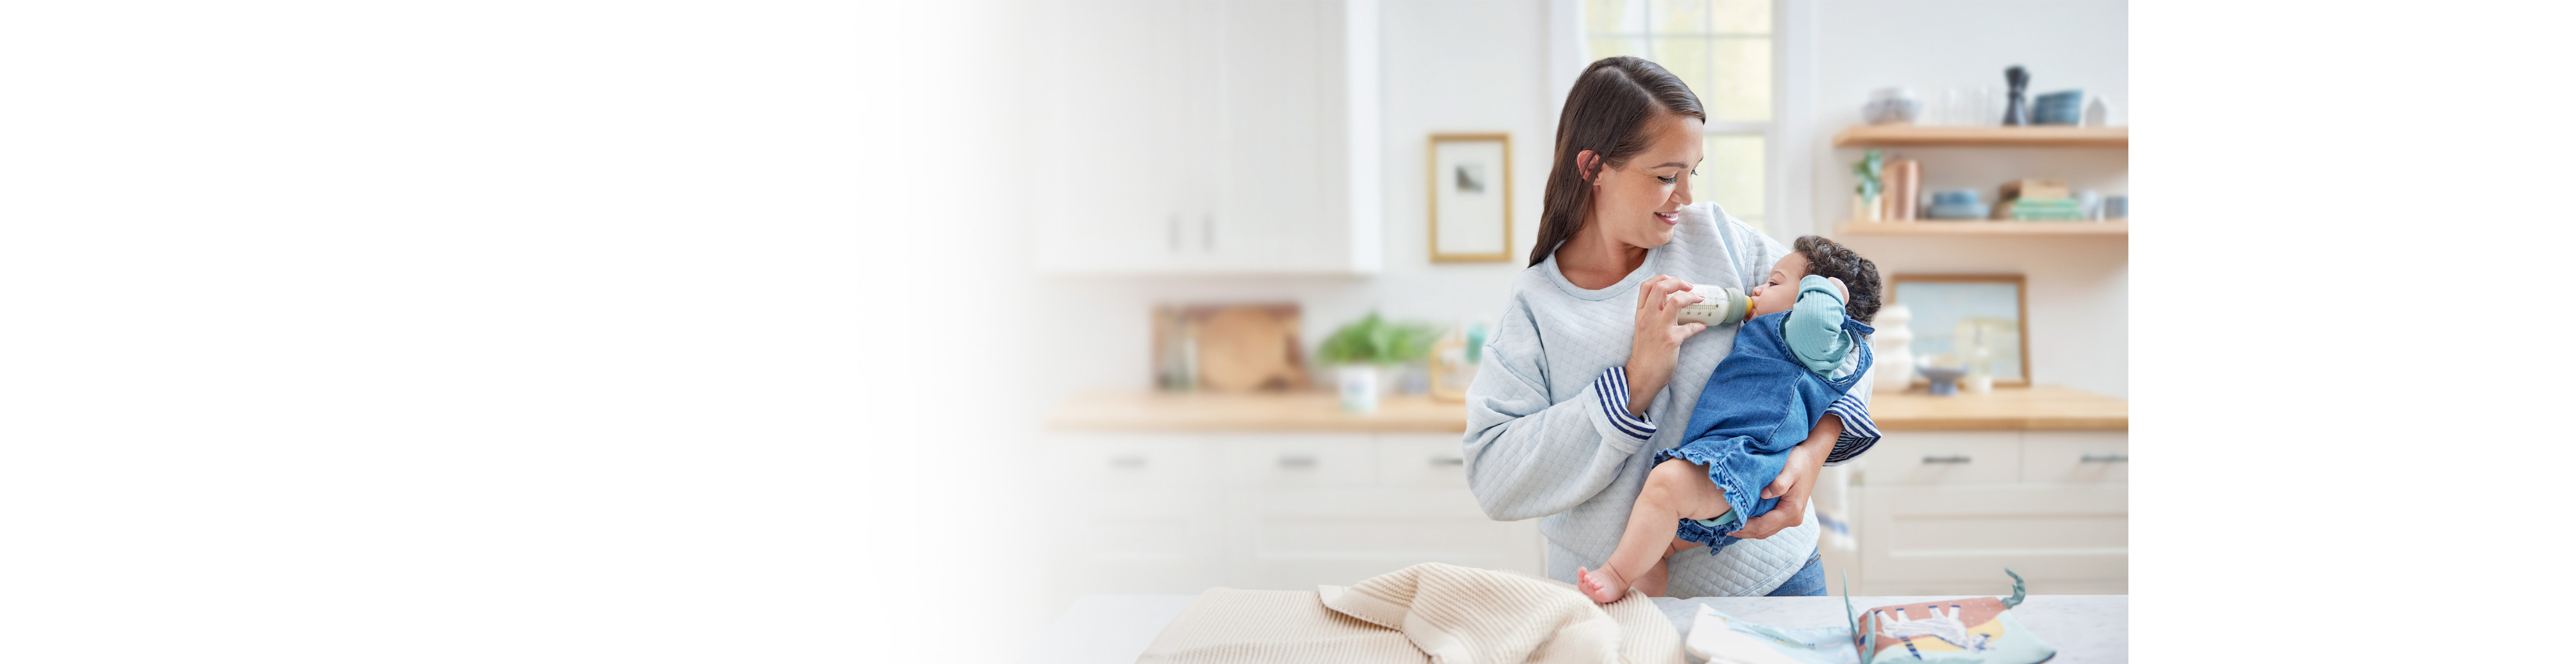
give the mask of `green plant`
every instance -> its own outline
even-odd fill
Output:
[[[1317,351],[1317,360],[1329,365],[1356,364],[1395,364],[1424,358],[1440,332],[1435,326],[1415,323],[1389,323],[1373,312],[1360,320],[1344,325],[1323,340]]]
[[[1884,164],[1882,153],[1876,149],[1870,149],[1865,152],[1865,159],[1854,164],[1853,169],[1858,180],[1856,192],[1863,197],[1876,197],[1882,189],[1882,176]]]

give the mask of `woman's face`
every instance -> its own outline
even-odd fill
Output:
[[[1624,167],[1604,167],[1595,182],[1593,213],[1586,226],[1601,229],[1616,243],[1642,248],[1654,248],[1669,242],[1677,224],[1679,208],[1692,202],[1689,177],[1702,158],[1702,121],[1677,114],[1663,114],[1649,122],[1650,147],[1632,157]]]

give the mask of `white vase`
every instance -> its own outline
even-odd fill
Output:
[[[1356,413],[1372,413],[1377,410],[1380,397],[1380,372],[1377,367],[1369,365],[1345,365],[1336,370],[1341,405],[1345,411]]]
[[[1907,389],[1914,377],[1916,361],[1910,349],[1912,334],[1907,325],[1911,319],[1910,309],[1901,304],[1891,304],[1882,308],[1874,317],[1873,327],[1877,330],[1871,337],[1874,359],[1875,385],[1882,389],[1899,390]]]

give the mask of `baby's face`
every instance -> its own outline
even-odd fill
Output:
[[[1795,303],[1799,280],[1808,274],[1809,260],[1801,253],[1791,252],[1774,264],[1762,283],[1754,285],[1747,294],[1751,300],[1747,316],[1751,317],[1790,310]]]

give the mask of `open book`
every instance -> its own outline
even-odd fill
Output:
[[[1787,629],[1741,621],[1702,603],[1684,646],[1690,653],[1713,664],[1864,664],[1919,661],[1988,664],[2036,664],[2051,659],[2056,651],[2012,617],[2010,610],[2024,599],[2023,583],[2018,575],[2006,570],[2015,580],[2010,598],[1980,597],[1879,607],[1853,612],[1846,589],[1846,627]]]

